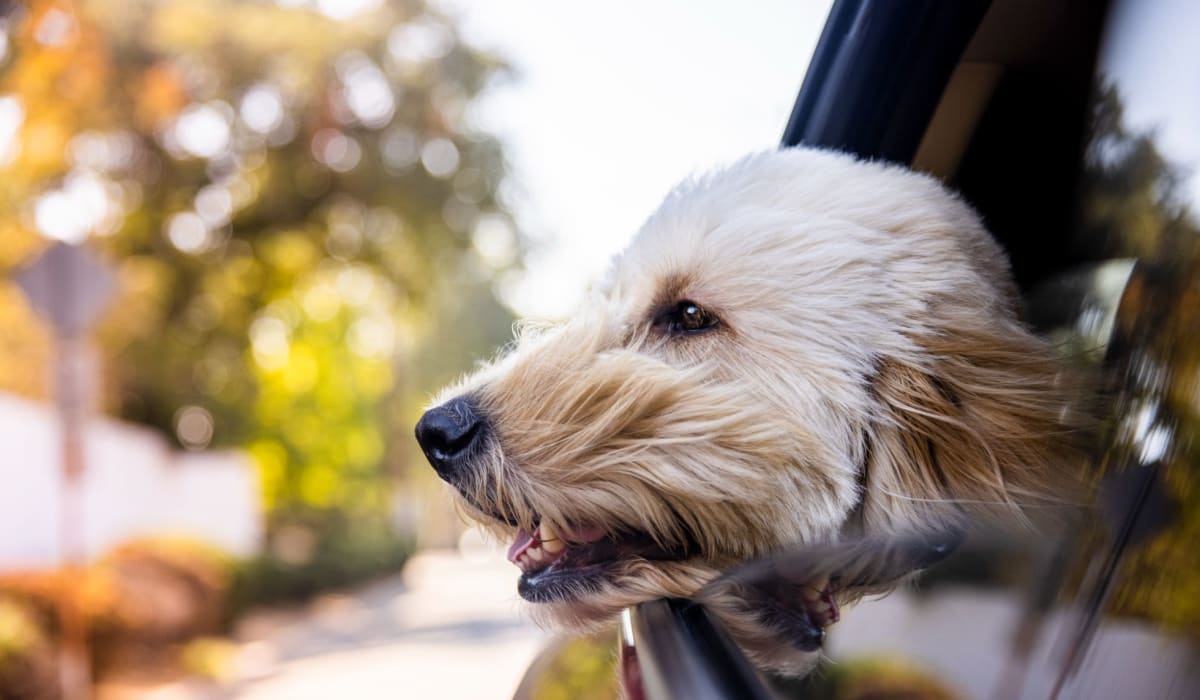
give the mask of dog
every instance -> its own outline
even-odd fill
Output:
[[[898,167],[813,148],[759,153],[674,188],[574,314],[558,325],[522,328],[509,351],[443,392],[415,427],[419,444],[467,517],[512,542],[508,555],[522,570],[517,589],[539,620],[577,630],[596,630],[633,604],[657,597],[692,597],[731,567],[793,546],[961,528],[985,520],[1032,527],[1063,501],[1079,458],[1069,390],[1053,348],[1018,320],[1018,294],[1005,255],[970,207],[935,179]],[[820,582],[808,608],[817,628],[836,619],[836,601],[850,591],[833,591]],[[796,672],[812,664],[750,643],[758,662]],[[711,602],[716,610],[747,611],[727,589]]]

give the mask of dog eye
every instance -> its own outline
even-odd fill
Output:
[[[667,311],[660,320],[660,324],[664,326],[669,332],[684,334],[693,334],[710,330],[719,324],[717,317],[694,302],[687,300],[683,300]]]

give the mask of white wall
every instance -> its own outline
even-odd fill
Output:
[[[234,555],[249,555],[259,550],[263,530],[258,485],[253,466],[245,455],[234,452],[181,452],[172,450],[164,439],[152,430],[97,417],[86,424],[82,511],[87,556],[93,559],[124,540],[149,535],[184,535],[210,543]],[[50,406],[0,393],[0,570],[52,566],[60,560],[59,540],[61,485],[59,427],[56,414]]]

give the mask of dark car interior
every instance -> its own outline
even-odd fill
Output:
[[[1107,2],[1013,0],[979,1],[962,2],[885,3],[864,1],[835,3],[783,140],[784,145],[806,144],[852,151],[864,156],[905,163],[937,176],[960,191],[982,214],[991,231],[1009,251],[1018,281],[1025,288],[1084,255],[1072,249],[1070,233],[1081,152],[1084,148],[1095,58],[1107,9]]]

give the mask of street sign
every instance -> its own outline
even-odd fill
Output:
[[[55,243],[31,263],[17,271],[15,278],[35,311],[53,327],[55,338],[55,391],[61,423],[62,498],[60,528],[61,553],[69,580],[80,580],[79,571],[84,561],[83,496],[81,483],[85,465],[84,439],[85,407],[83,392],[87,383],[81,360],[85,333],[104,311],[116,289],[115,275],[109,266],[85,246]],[[91,691],[86,619],[75,604],[76,595],[64,595],[60,601],[59,620],[62,639],[60,664],[60,695],[67,700],[87,700]]]
[[[60,337],[74,336],[88,329],[97,319],[107,306],[116,289],[115,276],[110,266],[85,246],[56,243],[44,251],[36,260],[17,271],[15,278],[34,310],[51,324]]]

